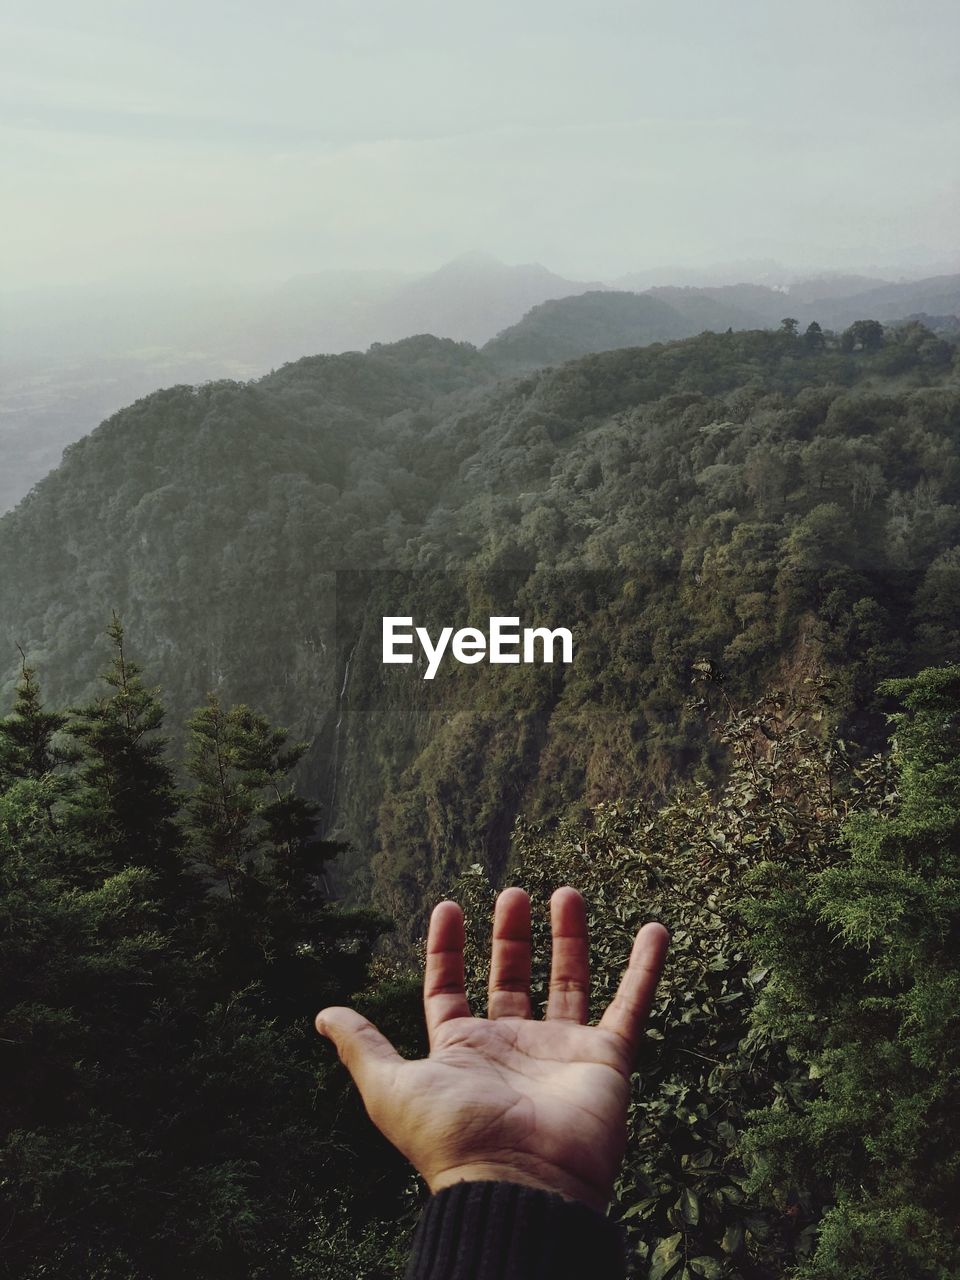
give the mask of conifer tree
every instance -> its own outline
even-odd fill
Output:
[[[318,1077],[318,1047],[307,1015],[323,1004],[348,999],[365,981],[367,959],[380,922],[369,916],[331,910],[314,871],[333,850],[315,837],[314,810],[297,797],[285,777],[299,750],[286,745],[286,735],[246,708],[201,713],[200,780],[188,815],[162,750],[162,707],[124,651],[122,629],[115,618],[109,696],[73,713],[68,726],[79,748],[61,775],[49,772],[54,746],[25,758],[37,776],[0,775],[0,1275],[33,1280],[55,1275],[66,1280],[125,1280],[181,1274],[209,1280],[295,1276],[297,1254],[312,1255],[334,1209],[324,1202],[353,1188],[370,1196],[369,1167],[350,1153],[370,1140],[343,1108],[341,1086],[329,1068]],[[0,741],[42,745],[50,739],[24,725],[59,727],[66,717],[44,717],[32,675],[24,680],[13,728]],[[180,848],[207,858],[205,876],[194,874]],[[213,866],[235,868],[233,897],[226,891]],[[337,1213],[338,1240],[355,1230]],[[388,1196],[407,1178],[393,1173]]]
[[[42,711],[34,675],[25,668],[14,713],[0,727],[7,750],[5,776],[0,784],[0,1100],[0,1274],[25,1277],[133,1274],[118,1238],[127,1228],[111,1222],[107,1211],[150,1182],[150,1141],[143,1143],[136,1129],[157,1123],[147,1108],[136,1114],[153,1055],[142,1056],[140,1034],[170,967],[169,940],[161,933],[155,877],[143,867],[119,865],[90,840],[88,823],[77,826],[73,777],[50,770],[73,761],[78,753],[60,750],[50,739],[67,717]]]
[[[27,665],[25,657],[21,651],[21,676],[17,686],[15,701],[11,714],[0,722],[0,780],[7,781],[19,778],[41,778],[69,760],[73,755],[64,747],[53,742],[54,737],[64,726],[67,718],[61,714],[44,710],[35,670]]]
[[[286,731],[271,728],[265,718],[242,705],[225,710],[213,693],[188,723],[192,735],[187,768],[196,782],[188,807],[192,855],[213,884],[220,881],[231,899],[241,893],[244,878],[254,876],[261,867],[267,840],[267,826],[263,817],[266,806],[265,791],[272,787],[277,796],[284,777],[302,755],[302,746],[286,748]]]
[[[263,716],[240,704],[225,711],[214,694],[189,722],[192,738],[187,767],[196,784],[187,805],[188,855],[207,886],[205,946],[219,956],[222,969],[232,983],[242,987],[245,978],[266,984],[275,1005],[302,1019],[315,1009],[322,992],[349,990],[362,979],[374,942],[387,923],[372,911],[342,911],[329,906],[324,868],[343,847],[319,837],[319,807],[298,796],[287,778],[308,745],[288,742],[288,731],[271,726]]]
[[[174,822],[177,799],[173,774],[165,755],[166,739],[160,734],[164,713],[156,691],[144,687],[140,667],[126,656],[121,622],[115,614],[107,631],[115,649],[112,664],[102,677],[113,692],[73,711],[65,729],[82,747],[74,803],[73,821],[96,847],[104,869],[140,866],[159,874],[165,895],[174,889],[179,868],[178,835]]]

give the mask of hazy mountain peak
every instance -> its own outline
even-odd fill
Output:
[[[467,279],[472,283],[485,280],[501,283],[513,280],[538,280],[563,283],[566,287],[571,285],[583,289],[603,290],[609,287],[601,282],[584,282],[572,281],[548,268],[539,262],[508,264],[493,254],[483,251],[470,251],[459,255],[410,284],[430,288],[433,283],[447,279]]]
[[[384,341],[400,338],[412,332],[427,332],[480,345],[534,307],[547,300],[607,288],[601,283],[569,280],[536,263],[516,265],[506,263],[486,252],[470,252],[461,255],[428,274],[398,288],[377,316],[378,339]]]
[[[823,272],[795,280],[789,285],[789,296],[793,299],[814,303],[829,300],[850,297],[890,283],[882,278],[856,274],[837,272]]]
[[[445,272],[485,270],[507,270],[511,269],[502,260],[492,253],[481,250],[470,250],[462,253],[447,262],[430,274],[435,275]]]

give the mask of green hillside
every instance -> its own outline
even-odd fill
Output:
[[[957,930],[960,876],[960,383],[956,348],[915,323],[892,333],[866,321],[836,336],[792,325],[605,352],[501,382],[489,352],[424,336],[359,354],[303,360],[257,382],[171,388],[137,402],[92,433],[0,526],[0,616],[13,712],[0,719],[0,1072],[0,1275],[132,1280],[178,1273],[202,1280],[392,1280],[402,1274],[416,1208],[406,1165],[373,1129],[338,1062],[317,1043],[310,1016],[324,1002],[356,1004],[410,1057],[425,1051],[413,950],[432,900],[452,892],[468,909],[468,995],[482,1012],[491,893],[505,881],[525,884],[535,900],[534,1004],[546,990],[546,899],[559,884],[578,884],[589,904],[595,1014],[612,996],[638,924],[652,916],[672,930],[671,958],[651,1013],[613,1213],[624,1225],[632,1275],[670,1280],[946,1280],[957,1273]],[[573,630],[571,665],[469,665],[381,664],[381,617],[409,615],[432,634],[500,615]]]
[[[625,794],[660,795],[678,778],[713,774],[717,758],[698,719],[684,711],[692,674],[706,665],[736,697],[825,668],[836,674],[836,716],[866,746],[883,729],[875,683],[958,655],[956,566],[960,557],[960,402],[954,348],[915,325],[885,338],[868,329],[827,342],[817,330],[707,334],[689,341],[612,351],[498,384],[489,354],[428,336],[345,356],[305,359],[255,383],[173,388],[136,402],[68,452],[62,467],[0,524],[0,616],[11,687],[20,644],[58,704],[88,694],[106,651],[102,633],[114,609],[177,725],[206,690],[252,705],[312,744],[297,775],[309,795],[325,806],[327,831],[352,841],[351,873],[415,933],[424,903],[467,863],[504,866],[514,816],[545,817]],[[383,613],[410,614],[432,626],[469,624],[499,611],[574,629],[577,655],[572,667],[447,666],[428,684],[414,668],[381,666],[379,620]]]
[[[484,346],[483,353],[506,371],[533,368],[560,363],[588,354],[626,346],[637,346],[690,336],[708,325],[691,325],[677,309],[649,294],[592,291],[579,295],[545,302],[533,308],[516,324],[504,330]]]

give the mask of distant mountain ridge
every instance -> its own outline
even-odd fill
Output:
[[[693,329],[680,310],[653,295],[616,291],[591,291],[576,296],[543,302],[529,311],[520,322],[504,330],[482,347],[483,353],[504,369],[529,369],[561,363],[588,354],[630,346],[638,346],[691,336]]]
[[[3,360],[0,417],[0,512],[13,506],[58,460],[63,449],[128,402],[161,386],[229,377],[250,378],[307,355],[357,350],[424,332],[488,347],[491,360],[504,371],[554,364],[600,350],[677,339],[708,330],[775,328],[786,315],[843,329],[858,318],[873,318],[889,323],[914,315],[931,315],[946,333],[960,312],[960,274],[899,283],[832,275],[793,281],[786,289],[763,284],[660,285],[638,292],[602,282],[570,280],[538,264],[508,265],[486,254],[466,254],[420,277],[396,272],[338,270],[297,277],[269,290],[236,290],[221,299],[165,294],[155,310],[134,291],[98,292],[90,304],[51,294],[42,305],[15,299],[0,315]],[[762,264],[764,276],[773,277],[776,264]]]
[[[924,312],[937,315],[960,315],[960,274],[950,274],[897,284],[885,284],[843,299],[831,299],[829,308],[816,302],[807,305],[823,310],[831,327],[844,327],[857,319],[870,317],[884,322],[893,322],[910,314]]]
[[[802,282],[795,293],[753,284],[707,287],[655,287],[641,293],[619,291],[593,292],[543,303],[485,345],[482,351],[504,368],[533,369],[605,350],[690,337],[705,331],[776,329],[787,316],[796,319],[803,328],[814,320],[825,329],[842,330],[858,319],[878,319],[891,325],[931,315],[937,332],[954,333],[953,321],[960,316],[960,275],[867,289],[851,296],[817,298],[818,286],[828,287],[825,281]]]
[[[394,341],[414,333],[426,333],[480,345],[534,307],[548,300],[604,290],[608,287],[600,282],[579,282],[557,275],[538,263],[509,266],[487,254],[465,254],[426,276],[403,285],[382,306],[374,319],[379,328],[378,341]]]
[[[306,356],[356,350],[426,332],[480,345],[544,300],[607,287],[599,282],[580,282],[557,275],[538,264],[510,266],[488,255],[468,254],[418,278],[397,272],[335,270],[294,278],[275,288],[232,292],[221,299],[165,295],[154,303],[162,317],[150,317],[150,303],[129,290],[99,291],[93,300],[57,293],[31,308],[19,297],[0,308],[0,513],[12,507],[60,461],[61,451],[129,402],[162,386],[226,377],[251,378]]]

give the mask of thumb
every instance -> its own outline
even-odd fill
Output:
[[[332,1041],[341,1060],[347,1068],[369,1108],[370,1096],[387,1086],[393,1073],[403,1060],[392,1045],[371,1022],[350,1008],[333,1006],[325,1009],[316,1015],[315,1025],[318,1032]]]

